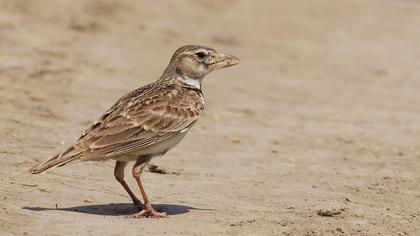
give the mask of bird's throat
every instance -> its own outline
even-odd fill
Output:
[[[180,82],[189,87],[191,87],[195,89],[200,89],[201,91],[201,87],[202,79],[194,79],[189,77],[185,75],[181,75],[183,76],[179,76],[179,78]]]

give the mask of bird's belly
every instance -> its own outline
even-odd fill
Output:
[[[166,153],[169,150],[175,147],[185,136],[187,132],[182,132],[184,133],[179,133],[179,134],[167,139],[155,144],[146,147],[126,154],[113,157],[112,158],[112,159],[120,161],[126,161],[124,162],[132,161],[136,160],[139,156],[150,156],[152,157],[162,155]]]

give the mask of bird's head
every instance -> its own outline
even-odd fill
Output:
[[[209,73],[214,70],[227,67],[232,66],[237,64],[239,59],[237,57],[227,54],[219,53],[215,50],[211,48],[204,46],[191,45],[187,45],[180,48],[174,53],[171,59],[169,66],[173,69],[182,77],[188,80],[194,80],[201,81]]]

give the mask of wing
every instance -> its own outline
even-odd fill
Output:
[[[134,91],[124,96],[114,105],[81,136],[73,147],[83,152],[81,160],[92,160],[103,157],[109,157],[126,154],[160,142],[177,134],[183,131],[192,125],[198,118],[204,108],[204,99],[200,91],[172,85],[163,86],[156,86],[152,84]]]

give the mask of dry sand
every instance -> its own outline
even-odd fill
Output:
[[[0,8],[0,234],[55,235],[298,235],[420,235],[420,43],[420,2],[407,0],[287,1],[158,1],[129,1],[1,0]],[[155,159],[154,163],[172,174],[143,173],[143,178],[146,189],[155,205],[171,215],[166,219],[129,219],[124,216],[134,212],[130,200],[113,176],[113,163],[77,163],[49,171],[41,175],[31,176],[27,170],[36,163],[57,153],[79,136],[87,126],[126,92],[157,79],[177,47],[190,43],[207,45],[241,58],[241,65],[213,73],[205,79],[204,88],[207,104],[205,113],[181,144],[165,156]],[[127,170],[129,185],[135,186]]]

